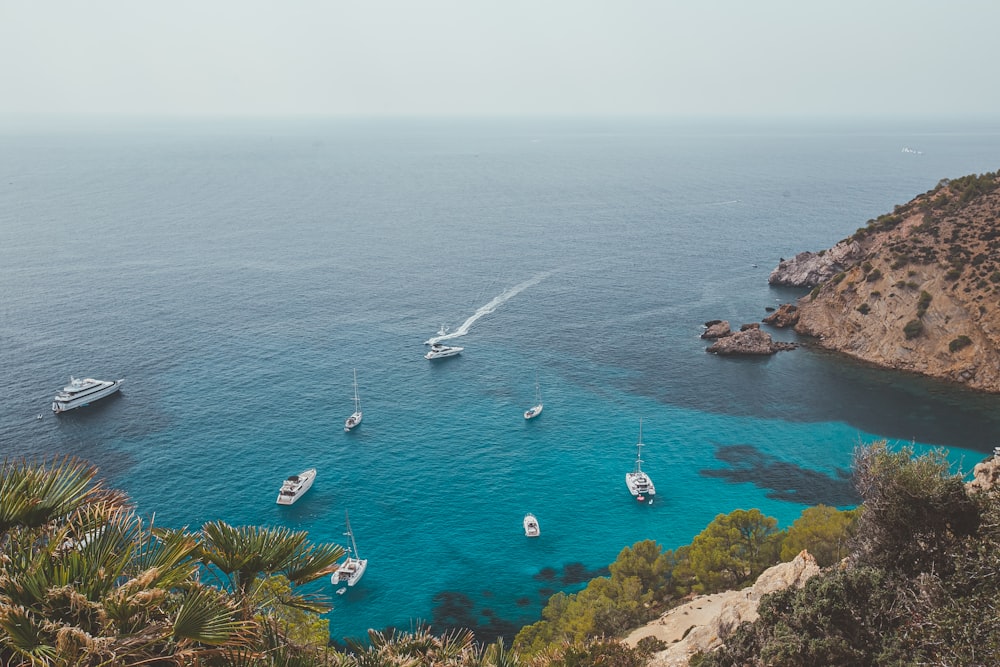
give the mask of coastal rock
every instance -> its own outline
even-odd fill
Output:
[[[771,285],[798,287],[814,287],[828,280],[856,263],[862,255],[862,249],[860,243],[848,239],[841,242],[826,251],[816,252],[807,251],[798,253],[795,257],[789,260],[782,259],[769,276],[768,281]]]
[[[675,667],[687,664],[694,653],[711,651],[722,645],[727,637],[742,623],[756,621],[758,601],[764,595],[793,586],[802,587],[808,579],[820,573],[820,569],[812,555],[803,549],[792,561],[774,566],[762,573],[753,586],[746,589],[696,597],[690,601],[667,612],[658,619],[630,633],[624,641],[633,648],[641,639],[651,636],[672,644],[666,650],[653,654],[648,667]]]
[[[701,338],[706,339],[717,339],[731,335],[731,331],[729,322],[724,320],[712,320],[705,323],[706,329],[701,335]]]
[[[754,323],[753,325],[719,339],[705,350],[709,352],[722,355],[770,355],[783,350],[791,350],[797,347],[796,343],[774,342],[769,333],[759,330],[759,324]]]
[[[782,304],[778,309],[767,316],[762,321],[765,323],[780,328],[794,327],[799,321],[798,307],[793,304]]]
[[[996,447],[993,455],[992,455],[985,460],[975,465],[973,471],[973,479],[966,484],[966,489],[971,493],[995,493],[1000,491],[1000,447]]]

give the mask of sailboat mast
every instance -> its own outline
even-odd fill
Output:
[[[636,472],[641,472],[641,449],[643,445],[642,440],[642,419],[640,419],[640,424],[639,439],[637,445],[637,453],[636,468]]]
[[[358,392],[358,388],[356,374],[356,369],[354,369],[354,394],[355,412],[359,412],[359,407],[360,401]]]
[[[345,519],[347,530],[346,534],[350,537],[352,553],[354,558],[359,558],[357,551],[355,540],[349,521],[349,514],[345,509]]]

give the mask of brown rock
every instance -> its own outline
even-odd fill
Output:
[[[795,343],[774,342],[769,334],[760,330],[758,324],[754,327],[748,328],[719,339],[713,344],[707,348],[707,352],[723,355],[769,355],[784,350],[791,350],[797,347]]]
[[[771,314],[765,317],[762,321],[767,324],[780,328],[794,327],[799,321],[798,307],[793,304],[782,304],[778,309]]]
[[[701,335],[701,338],[706,339],[717,339],[731,335],[731,331],[729,322],[724,320],[713,320],[705,323],[706,329]]]

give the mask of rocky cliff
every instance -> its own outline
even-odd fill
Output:
[[[883,367],[913,372],[961,383],[981,391],[1000,392],[1000,172],[941,181],[935,188],[875,220],[823,253],[803,253],[780,264],[770,277],[772,284],[815,286],[812,292],[798,301],[796,332],[813,337],[819,345]]]
[[[653,655],[647,667],[677,667],[688,664],[690,656],[699,652],[708,652],[720,646],[728,635],[742,623],[756,620],[759,601],[763,595],[793,586],[800,587],[810,578],[821,572],[812,554],[802,550],[792,561],[776,565],[762,573],[753,586],[745,589],[695,597],[689,602],[670,610],[658,619],[630,633],[625,642],[634,647],[643,637],[655,637],[670,644],[668,648]]]

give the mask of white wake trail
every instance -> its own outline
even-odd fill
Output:
[[[480,308],[476,312],[463,322],[459,328],[452,332],[442,329],[438,335],[427,340],[425,344],[432,344],[466,335],[473,324],[482,317],[495,311],[498,307],[526,289],[535,285],[551,275],[554,271],[546,271],[505,291]]]

